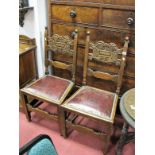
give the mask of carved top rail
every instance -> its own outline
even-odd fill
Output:
[[[123,49],[119,49],[116,45],[117,44],[111,43],[106,43],[103,41],[99,41],[95,43],[91,43],[90,42],[89,47],[92,51],[92,53],[89,53],[89,60],[93,60],[98,61],[104,63],[113,63],[117,65],[121,65],[120,64],[121,59],[120,61],[119,56],[120,54],[121,56]]]
[[[72,48],[73,44],[73,40],[72,40],[67,36],[61,36],[57,34],[55,34],[51,37],[48,37],[48,49],[52,50],[54,52],[59,52],[64,54],[64,53],[72,56],[74,51]]]

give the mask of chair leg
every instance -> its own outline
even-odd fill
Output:
[[[105,143],[103,151],[103,154],[106,155],[108,153],[109,149],[110,141],[111,141],[111,137],[113,129],[113,125],[111,124],[109,124],[109,129],[108,127],[109,130],[108,135],[107,135],[105,139],[104,137]]]
[[[111,136],[107,135],[106,139],[106,141],[104,137],[105,142],[103,150],[103,155],[106,155],[108,153],[109,149],[109,145]]]
[[[64,108],[59,107],[58,109],[59,113],[58,111],[59,117],[59,122],[61,137],[62,135],[65,139],[67,137],[67,133],[66,124],[66,119],[65,121],[66,117],[66,112],[62,109]]]
[[[31,116],[29,111],[28,110],[27,103],[28,101],[27,96],[21,93],[20,94],[21,98],[23,107],[26,117],[29,122],[31,121]]]

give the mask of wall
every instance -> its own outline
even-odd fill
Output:
[[[34,21],[35,23],[34,18],[34,10],[30,10],[26,13],[24,23],[24,27],[20,27],[19,25],[19,30],[20,34],[26,35],[30,37],[30,38],[34,38],[35,36],[35,29],[34,28],[35,24]]]
[[[19,26],[19,34],[27,35],[27,36],[31,38],[35,38],[36,40],[37,48],[36,52],[37,56],[37,61],[39,77],[43,76],[44,74],[44,53],[44,29],[46,25],[47,27],[47,0],[29,0],[29,6],[33,6],[35,8],[32,10],[30,10],[26,13],[24,22],[24,26],[22,27]]]

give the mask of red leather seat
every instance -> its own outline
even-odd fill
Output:
[[[107,91],[88,86],[83,86],[70,98],[65,102],[62,106],[72,110],[73,111],[77,111],[80,113],[87,115],[89,115],[108,122],[112,122],[114,121],[114,117],[113,114],[116,109],[117,102],[116,102],[118,98],[117,94]]]
[[[48,102],[51,102],[57,104],[61,104],[67,95],[70,90],[72,89],[73,85],[74,85],[72,81],[71,81],[54,76],[50,75],[48,75],[34,82],[30,85],[22,89],[21,91],[27,94],[32,95],[35,97],[41,98]]]

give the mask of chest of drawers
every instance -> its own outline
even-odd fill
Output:
[[[54,33],[61,35],[67,35],[72,37],[75,29],[78,29],[79,34],[78,43],[78,61],[76,85],[81,85],[82,79],[82,69],[84,54],[84,50],[86,34],[86,31],[90,30],[90,35],[91,41],[103,40],[106,42],[115,42],[120,48],[124,43],[124,37],[129,35],[130,39],[130,43],[127,58],[127,64],[124,77],[123,84],[122,93],[130,88],[134,87],[135,67],[135,49],[134,45],[135,39],[135,13],[134,0],[71,0],[48,0],[48,31],[50,36]],[[101,83],[101,81],[94,79],[89,79],[89,84],[94,85],[99,88],[107,87],[110,90],[114,90],[113,86],[109,86],[109,83]],[[112,66],[105,66],[98,64],[92,64],[92,67],[96,68],[100,68],[102,70],[107,70],[113,73],[117,72],[117,69]],[[68,57],[59,55],[54,55],[54,59],[68,62],[71,60]],[[69,78],[69,76],[64,72],[58,70],[54,70],[54,74],[64,77]]]

